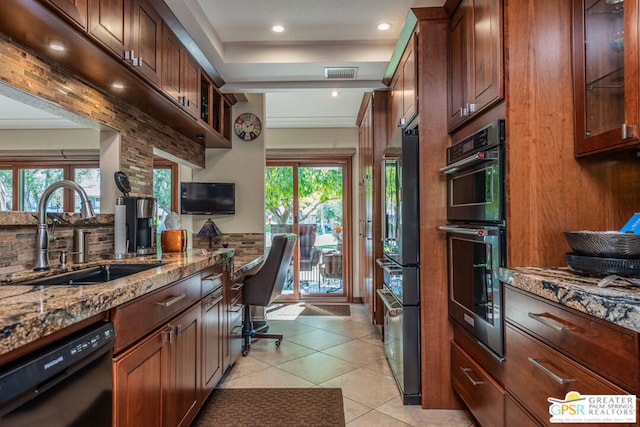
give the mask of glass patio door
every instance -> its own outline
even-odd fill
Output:
[[[312,297],[345,297],[343,258],[344,246],[343,240],[344,226],[343,210],[345,178],[344,165],[328,163],[280,162],[268,162],[265,171],[265,222],[266,244],[268,249],[273,236],[282,233],[297,233],[298,242],[291,268],[280,299],[295,300]]]

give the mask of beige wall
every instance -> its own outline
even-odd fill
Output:
[[[96,155],[98,154],[100,139],[100,131],[93,129],[61,129],[31,130],[26,129],[20,130],[9,130],[5,129],[0,131],[0,149],[5,150],[60,150],[64,149],[79,150],[96,150]]]
[[[250,142],[243,141],[233,135],[231,150],[223,149],[207,149],[205,155],[205,168],[193,170],[193,181],[205,181],[234,182],[236,186],[236,215],[223,215],[212,218],[223,233],[264,233],[264,178],[265,150],[264,143],[267,130],[263,130],[262,135]],[[260,94],[248,94],[248,102],[240,102],[233,106],[233,120],[241,113],[250,112],[256,114],[264,124],[264,96]],[[192,216],[193,229],[196,233],[209,216]]]

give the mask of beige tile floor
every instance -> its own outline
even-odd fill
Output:
[[[283,333],[285,337],[280,348],[276,347],[273,340],[260,339],[253,342],[249,355],[238,360],[220,384],[221,388],[278,387],[338,387],[342,389],[347,427],[441,426],[452,427],[474,425],[463,411],[451,410],[423,410],[419,406],[403,405],[395,382],[384,355],[383,346],[376,328],[368,323],[366,307],[359,305],[351,305],[351,317],[323,316],[269,316],[270,332]]]

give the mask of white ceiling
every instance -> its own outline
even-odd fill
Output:
[[[410,8],[415,7],[442,6],[445,0],[164,0],[226,83],[221,90],[230,93],[266,93],[266,127],[354,127],[363,92],[382,87],[383,76]],[[358,67],[357,78],[352,80],[327,80],[324,76],[324,67]],[[387,32],[377,31],[377,24],[387,21],[391,26]],[[276,24],[284,25],[285,29],[283,33],[273,33],[270,28]],[[338,97],[331,98],[332,90],[338,90]]]

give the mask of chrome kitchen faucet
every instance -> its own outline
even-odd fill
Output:
[[[62,180],[54,183],[45,189],[39,203],[38,216],[38,224],[36,232],[35,252],[36,258],[34,269],[36,271],[42,271],[50,269],[49,259],[48,255],[49,249],[49,238],[46,221],[46,206],[52,193],[59,188],[68,188],[74,190],[79,196],[81,200],[81,209],[80,216],[85,219],[90,219],[96,217],[90,201],[84,189],[79,185],[73,181],[69,180]]]

